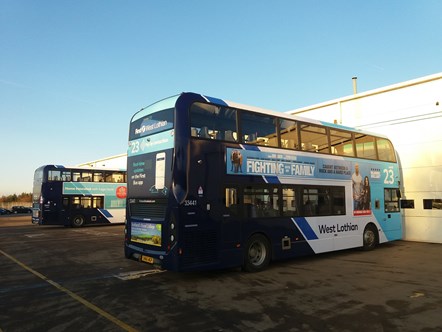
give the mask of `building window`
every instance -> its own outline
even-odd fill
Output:
[[[413,209],[415,208],[415,204],[414,200],[408,199],[403,199],[400,201],[401,205],[400,203],[401,208],[406,209]]]
[[[441,210],[442,208],[442,199],[424,199],[423,201],[423,205],[424,209],[436,209]]]

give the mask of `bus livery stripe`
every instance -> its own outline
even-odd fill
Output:
[[[294,218],[291,218],[293,222],[301,231],[304,235],[304,237],[308,240],[314,240],[318,239],[317,235],[316,234],[311,227],[307,221],[304,217],[298,217]]]
[[[211,103],[217,104],[219,105],[228,106],[228,104],[221,99],[216,98],[212,97],[206,96],[201,95],[202,97]]]
[[[113,216],[108,210],[104,209],[98,209],[101,214],[107,218],[112,218]]]
[[[263,176],[264,179],[266,183],[273,184],[280,184],[281,182],[277,176]]]

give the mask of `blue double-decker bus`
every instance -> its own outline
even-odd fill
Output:
[[[272,260],[358,247],[370,250],[378,244],[402,238],[402,221],[400,211],[400,175],[394,147],[386,137],[334,124],[292,116],[193,93],[183,93],[155,103],[137,112],[131,120],[130,127],[127,166],[128,178],[127,219],[125,229],[125,257],[157,265],[165,269],[180,271],[200,270],[241,266],[245,271],[259,271],[265,269]]]
[[[59,225],[79,227],[89,224],[101,224],[124,223],[125,219],[126,197],[127,191],[125,170],[119,170],[83,168],[71,168],[58,165],[45,165],[38,168],[34,173],[32,219],[32,223],[43,225]]]

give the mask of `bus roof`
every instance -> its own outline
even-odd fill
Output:
[[[51,164],[47,164],[39,167],[35,170],[42,170],[47,168],[52,169],[63,169],[82,170],[101,171],[117,171],[126,172],[126,169],[112,168],[99,168],[80,166],[67,166]]]
[[[221,106],[226,106],[242,110],[246,110],[269,115],[290,120],[298,121],[325,126],[333,128],[351,131],[369,135],[374,135],[386,138],[386,136],[381,134],[363,130],[356,128],[328,122],[285,113],[249,105],[243,104],[228,100],[212,97],[205,95],[192,92],[183,92],[183,93],[163,99],[143,108],[132,116],[131,122],[139,119],[148,114],[161,110],[175,107],[177,103],[186,100],[187,104],[191,99],[191,103],[199,101],[204,101],[210,104]]]

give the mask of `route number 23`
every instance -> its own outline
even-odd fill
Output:
[[[393,184],[394,182],[394,171],[391,169],[383,169],[385,177],[384,180],[384,184]]]

